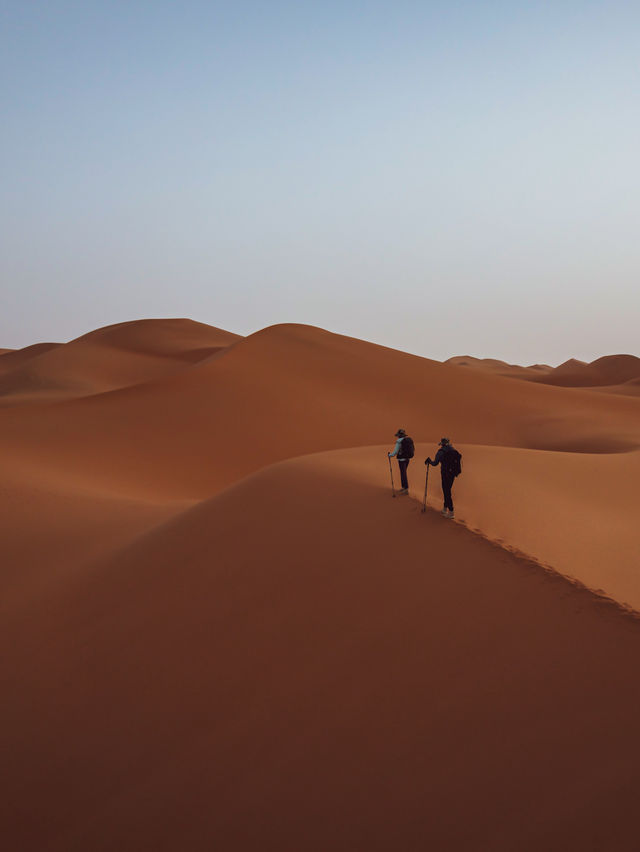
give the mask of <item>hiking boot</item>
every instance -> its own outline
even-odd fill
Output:
[[[401,495],[407,495],[409,492],[408,488],[404,488],[397,492]]]
[[[448,517],[449,511],[447,508],[443,508],[441,511],[441,513],[444,517]]]

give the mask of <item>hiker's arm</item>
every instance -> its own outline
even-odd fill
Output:
[[[398,452],[399,452],[401,447],[402,439],[398,439],[395,445],[394,450],[388,454],[392,457],[393,457],[397,456]]]
[[[433,461],[431,461],[431,465],[434,466],[438,466],[440,462],[442,459],[443,453],[442,449],[439,449]]]

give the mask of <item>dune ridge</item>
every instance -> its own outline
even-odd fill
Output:
[[[24,850],[255,849],[353,849],[630,850],[636,847],[635,802],[640,791],[637,665],[640,661],[640,623],[624,606],[640,608],[637,478],[640,473],[640,400],[632,395],[527,381],[497,374],[501,368],[439,363],[300,324],[272,326],[243,338],[189,320],[150,320],[107,326],[64,344],[9,353],[8,388],[0,414],[0,443],[4,460],[0,522],[5,558],[0,569],[3,659],[2,751],[10,771],[0,783],[2,820],[11,848]],[[444,433],[463,451],[463,472],[454,489],[457,523],[441,519],[438,471],[430,471],[428,512],[421,513],[425,459]],[[392,500],[386,454],[398,425],[409,429],[418,446],[409,470],[412,496]],[[612,376],[623,362],[602,360],[601,375]]]

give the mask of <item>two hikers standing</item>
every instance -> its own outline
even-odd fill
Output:
[[[454,519],[454,510],[451,491],[455,478],[461,471],[461,455],[451,444],[448,438],[442,438],[434,460],[429,457],[425,461],[425,465],[441,466],[441,478],[444,501],[443,516]],[[404,495],[408,494],[408,487],[407,468],[411,459],[414,455],[414,442],[402,428],[394,434],[397,439],[393,451],[388,453],[389,459],[397,457],[401,480],[401,489],[398,494]]]

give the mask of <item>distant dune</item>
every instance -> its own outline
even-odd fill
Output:
[[[440,363],[304,325],[275,325],[244,338],[191,320],[141,320],[98,329],[65,344],[41,344],[0,354],[0,446],[4,460],[0,507],[2,542],[0,613],[3,633],[1,744],[5,767],[1,789],[3,838],[10,850],[311,850],[345,849],[628,850],[636,848],[635,804],[640,790],[637,668],[640,657],[640,545],[637,532],[640,463],[640,359],[626,354],[561,365],[524,367],[464,356]],[[428,512],[422,513],[425,460],[444,434],[463,452],[463,474],[455,484],[456,523],[442,519],[438,470],[429,473]],[[391,499],[387,452],[400,425],[417,441],[409,497]]]
[[[57,400],[90,395],[145,382],[180,370],[186,365],[209,357],[239,339],[237,335],[186,319],[182,320],[147,320],[122,323],[91,332],[66,344],[39,344],[0,357],[0,405],[7,404]]]
[[[609,386],[618,385],[633,379],[640,378],[640,358],[630,355],[613,355],[600,358],[588,364],[574,361],[569,361],[555,369],[553,373],[543,379],[547,383],[568,387]]]
[[[522,367],[491,359],[479,359],[468,356],[457,356],[445,362],[447,364],[466,367],[496,373],[503,376],[528,380],[563,387],[610,387],[614,393],[620,391],[614,390],[627,383],[640,379],[640,358],[630,355],[614,355],[602,357],[590,363],[572,359],[568,360],[556,368],[545,365],[535,365],[528,367]]]
[[[27,362],[49,351],[61,346],[61,344],[55,343],[41,343],[34,344],[18,350],[0,350],[3,354],[0,358],[0,375],[20,367]]]
[[[516,365],[512,365],[500,360],[487,358],[483,359],[479,359],[471,356],[454,356],[443,363],[453,366],[459,366],[468,367],[479,370],[483,370],[503,376],[517,378],[529,378],[533,375],[540,375],[552,372],[553,368],[542,364],[538,364],[527,367],[523,367]]]

